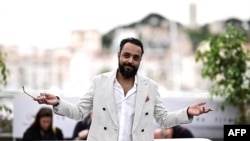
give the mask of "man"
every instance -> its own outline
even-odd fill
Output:
[[[92,83],[87,93],[83,95],[78,104],[73,104],[61,99],[57,96],[50,94],[42,93],[36,100],[41,104],[47,104],[52,105],[55,113],[66,116],[72,119],[81,120],[89,111],[93,111],[92,121],[88,137],[88,141],[150,141],[154,140],[153,118],[155,118],[159,125],[166,128],[185,123],[191,123],[194,115],[195,116],[212,111],[212,109],[204,107],[205,102],[201,102],[175,112],[168,112],[165,108],[160,97],[157,84],[152,80],[137,73],[144,51],[142,42],[135,38],[126,38],[121,41],[120,46],[120,50],[118,53],[118,68],[117,70],[99,75],[93,78]]]

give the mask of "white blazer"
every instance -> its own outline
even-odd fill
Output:
[[[116,113],[115,104],[115,100],[113,92],[113,87],[116,76],[116,71],[112,71],[107,73],[101,74],[93,78],[92,83],[87,93],[85,93],[77,104],[70,103],[62,99],[61,98],[59,106],[54,106],[53,109],[56,114],[60,114],[72,119],[79,120],[83,119],[89,111],[93,110],[93,116],[91,125],[87,141],[118,141],[118,121]],[[174,126],[179,124],[190,123],[192,122],[193,118],[189,118],[187,114],[187,107],[174,112],[168,112],[165,107],[159,94],[158,85],[152,80],[146,77],[142,76],[138,74],[138,80],[136,101],[135,112],[132,131],[132,141],[154,141],[154,118],[160,126],[165,127],[169,127]]]

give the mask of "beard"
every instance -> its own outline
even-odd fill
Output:
[[[125,64],[124,62],[123,66],[119,61],[119,69],[118,69],[120,73],[121,73],[123,77],[127,78],[131,78],[135,76],[137,74],[138,68],[137,68],[131,64],[127,64],[129,63]],[[128,69],[124,68],[126,67],[131,67]]]

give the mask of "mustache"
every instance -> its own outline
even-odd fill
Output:
[[[128,66],[134,68],[136,67],[129,63],[126,64],[124,64],[124,66]]]

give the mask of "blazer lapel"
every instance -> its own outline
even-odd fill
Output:
[[[106,77],[107,80],[103,81],[105,83],[103,88],[104,91],[105,89],[104,93],[106,96],[106,103],[107,109],[111,117],[111,118],[116,126],[118,126],[118,121],[116,111],[115,99],[113,91],[113,87],[116,74],[116,70],[115,72],[111,73],[112,74]]]
[[[143,78],[138,75],[138,81],[137,90],[136,101],[135,112],[133,126],[133,131],[135,130],[137,125],[139,122],[141,117],[140,117],[145,101],[147,97],[147,80]]]

